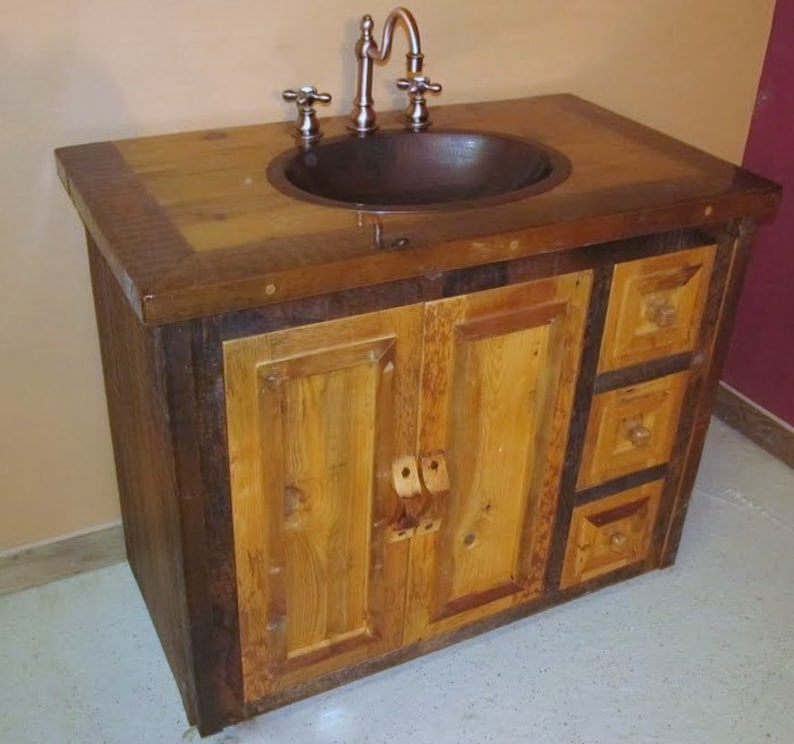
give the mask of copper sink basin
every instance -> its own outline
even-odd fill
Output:
[[[534,141],[489,133],[439,130],[415,133],[401,130],[377,132],[363,137],[352,135],[332,138],[311,146],[293,149],[276,157],[268,167],[268,178],[277,189],[297,199],[325,205],[374,212],[434,211],[473,208],[513,201],[551,189],[570,175],[570,163],[564,156]]]

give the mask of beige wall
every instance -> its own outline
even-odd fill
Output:
[[[331,112],[346,112],[352,92],[351,44],[361,12],[373,13],[377,29],[391,5],[371,0],[293,0],[283,3],[264,0],[106,0],[4,0],[0,34],[0,350],[0,550],[89,528],[118,519],[117,496],[81,226],[56,178],[51,151],[57,145],[185,129],[283,119],[291,115],[278,96],[280,88],[312,82],[336,95]],[[455,102],[570,91],[644,121],[731,160],[741,157],[775,0],[491,0],[410,0],[422,28],[428,74],[446,87],[442,101]],[[398,102],[387,85],[402,71],[397,60],[379,73],[377,100],[383,109]]]

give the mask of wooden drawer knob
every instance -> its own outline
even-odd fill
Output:
[[[637,447],[644,446],[650,442],[651,436],[651,431],[647,428],[641,425],[638,425],[630,430],[629,434],[629,438],[632,444]]]
[[[644,426],[640,418],[636,417],[625,422],[625,435],[634,447],[643,447],[650,443],[652,436],[651,430]]]
[[[611,548],[615,551],[621,551],[626,545],[628,541],[628,537],[625,533],[617,531],[613,533],[610,537],[610,544]]]
[[[648,298],[646,306],[646,318],[653,323],[661,328],[669,327],[675,324],[677,315],[675,306],[670,303],[668,299],[658,296]]]

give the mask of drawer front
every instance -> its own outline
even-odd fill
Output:
[[[651,548],[653,530],[658,510],[663,481],[656,481],[592,502],[574,508],[567,544],[561,584],[563,589],[645,559]]]
[[[716,247],[712,245],[681,252],[648,258],[617,265],[614,272],[599,362],[599,371],[611,370],[674,354],[691,351],[696,342],[707,294]]]
[[[666,462],[670,457],[687,380],[689,372],[681,372],[649,381],[602,393],[593,398],[577,486],[579,490]]]

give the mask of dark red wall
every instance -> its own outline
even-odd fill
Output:
[[[724,381],[761,406],[794,426],[794,0],[777,0],[771,33],[744,159],[746,167],[783,185],[784,193],[780,212],[775,222],[760,229],[749,266],[723,376]]]

